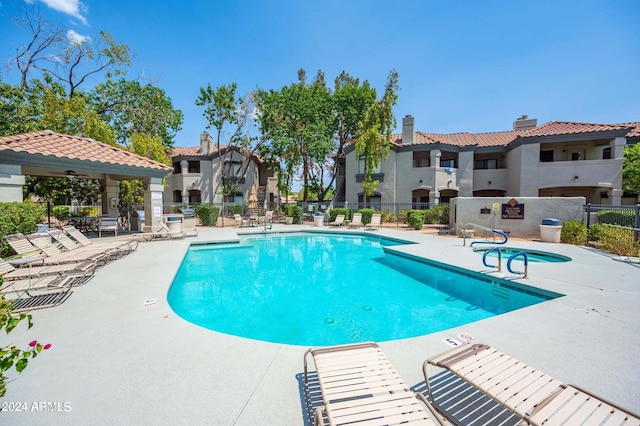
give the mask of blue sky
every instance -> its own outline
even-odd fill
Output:
[[[640,1],[632,0],[476,1],[412,1],[344,0],[310,1],[276,0],[152,2],[124,1],[30,0],[38,3],[46,19],[72,29],[78,36],[94,37],[103,29],[117,40],[130,46],[137,56],[129,78],[144,73],[172,99],[175,107],[184,112],[183,130],[176,135],[176,146],[196,146],[207,123],[195,103],[200,87],[237,83],[241,94],[257,88],[279,88],[296,80],[298,68],[305,68],[310,77],[322,68],[329,83],[343,70],[371,83],[381,93],[390,69],[398,70],[400,89],[395,112],[400,129],[402,116],[414,115],[416,130],[438,133],[509,131],[514,120],[525,113],[543,123],[554,120],[608,123],[640,121]],[[28,40],[10,21],[17,16],[16,3],[0,0],[0,54],[3,60],[10,57],[17,46]],[[11,82],[11,74],[1,77]]]

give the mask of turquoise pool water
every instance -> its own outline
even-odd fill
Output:
[[[338,344],[365,341],[383,341],[419,336],[479,320],[544,301],[545,297],[527,293],[491,280],[482,280],[384,252],[382,246],[398,244],[394,241],[364,236],[311,233],[299,235],[270,235],[247,238],[238,244],[192,246],[188,251],[168,293],[168,301],[173,310],[184,319],[200,326],[223,333],[272,342],[309,346]]]

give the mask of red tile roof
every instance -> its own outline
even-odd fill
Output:
[[[601,132],[623,130],[638,131],[638,127],[640,123],[612,124],[583,123],[579,122],[566,122],[552,121],[530,130],[525,131],[522,137],[525,138],[529,137],[548,136]]]
[[[206,155],[200,153],[200,146],[194,147],[175,147],[170,150],[169,155],[171,158],[179,156],[201,156],[206,157]]]
[[[210,155],[202,154],[200,152],[200,146],[194,147],[175,147],[170,150],[169,154],[170,158],[187,156],[194,157],[208,157],[212,156],[217,153],[217,148],[214,146],[212,146]],[[247,155],[252,154],[250,155],[260,162],[262,159],[257,152],[250,153],[250,151],[240,148],[236,146],[232,146],[233,149]],[[219,150],[224,153],[229,147],[228,145],[221,145]]]
[[[529,130],[494,132],[474,134],[468,132],[449,134],[440,134],[421,132],[414,132],[414,145],[429,144],[441,144],[464,147],[469,146],[485,147],[496,146],[507,146],[518,138],[550,136],[613,131],[627,130],[626,137],[640,137],[640,122],[613,124],[602,124],[571,122],[559,122],[553,121]],[[392,144],[398,146],[402,145],[402,134],[395,134],[392,138]]]
[[[414,145],[427,144],[434,144],[438,143],[447,145],[460,146],[476,146],[480,147],[495,146],[505,146],[516,139],[517,136],[523,134],[522,130],[518,132],[512,131],[507,131],[503,132],[497,132],[474,134],[467,132],[451,134],[441,134],[418,132],[414,133]],[[402,145],[402,134],[393,135],[392,144],[398,145]]]
[[[29,154],[36,154],[48,157],[75,159],[107,164],[115,164],[150,169],[171,171],[171,168],[163,164],[116,147],[86,138],[55,133],[47,130],[1,137],[0,138],[0,152],[4,151],[21,152]]]

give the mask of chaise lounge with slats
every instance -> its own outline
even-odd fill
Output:
[[[423,370],[429,395],[434,406],[451,421],[456,424],[462,424],[446,412],[435,400],[429,380],[427,369],[429,365],[448,370],[469,384],[523,419],[525,423],[533,425],[640,425],[640,416],[574,385],[563,384],[558,380],[516,359],[485,344],[464,344],[424,361]]]
[[[315,348],[307,350],[304,357],[304,378],[305,386],[309,391],[308,356],[312,356],[315,366],[324,405],[315,409],[315,426],[324,424],[325,415],[330,425],[356,424],[360,426],[369,425],[389,425],[404,424],[437,425],[442,424],[441,418],[421,394],[412,392],[376,343],[359,343],[349,345]]]

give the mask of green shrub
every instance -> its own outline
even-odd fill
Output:
[[[1,253],[3,257],[9,255],[14,252],[8,247],[4,241],[4,236],[17,233],[29,234],[36,231],[36,225],[42,222],[44,218],[44,208],[37,204],[27,201],[25,202],[12,202],[0,203],[0,241],[2,241],[2,248]]]
[[[403,223],[407,223],[408,219],[408,214],[409,210],[400,210],[398,218],[398,222]]]
[[[424,212],[420,210],[411,210],[407,212],[407,220],[410,227],[412,227],[417,230],[422,229],[422,228],[424,224]]]
[[[334,222],[338,214],[339,215],[345,215],[345,219],[350,219],[351,217],[350,210],[346,208],[332,208],[329,213],[329,222]]]
[[[602,224],[611,224],[621,226],[633,227],[635,218],[635,212],[631,210],[602,210],[597,213],[598,222]]]
[[[292,217],[293,219],[293,223],[298,224],[302,223],[301,222],[302,208],[299,206],[292,204],[288,204],[284,207],[287,218],[288,217]]]
[[[69,206],[52,206],[51,211],[52,217],[53,215],[56,219],[61,220],[72,216]]]
[[[602,224],[594,224],[596,225],[591,225],[588,230],[588,241],[595,242],[596,242],[600,241],[602,234],[607,231],[606,230],[607,226]]]
[[[234,214],[238,214],[242,215],[243,211],[243,205],[241,204],[230,204],[226,206],[227,212],[228,215],[233,216]]]
[[[593,228],[597,228],[597,240],[591,240],[597,242],[596,246],[601,250],[605,252],[622,256],[640,256],[640,244],[633,241],[634,235],[634,230],[621,228],[605,225],[595,225],[590,227],[590,236]]]
[[[364,208],[357,211],[362,214],[362,223],[365,224],[371,223],[372,217],[372,215],[376,213],[376,210],[369,208]]]
[[[388,210],[386,210],[382,212],[381,221],[382,222],[384,223],[387,222],[395,223],[397,220],[397,216],[393,213]]]
[[[449,225],[449,204],[440,204],[442,205],[437,205],[428,210],[425,211],[425,223],[432,224],[440,224]]]
[[[576,220],[569,220],[562,223],[562,227],[561,234],[561,242],[570,244],[581,245],[586,245],[588,231],[585,225],[580,222]]]
[[[220,207],[206,204],[201,204],[194,207],[194,211],[196,216],[204,226],[216,226],[217,222],[220,211]]]
[[[101,216],[102,213],[100,208],[89,206],[88,207],[84,207],[80,208],[78,212],[79,216],[84,217],[96,217]]]

